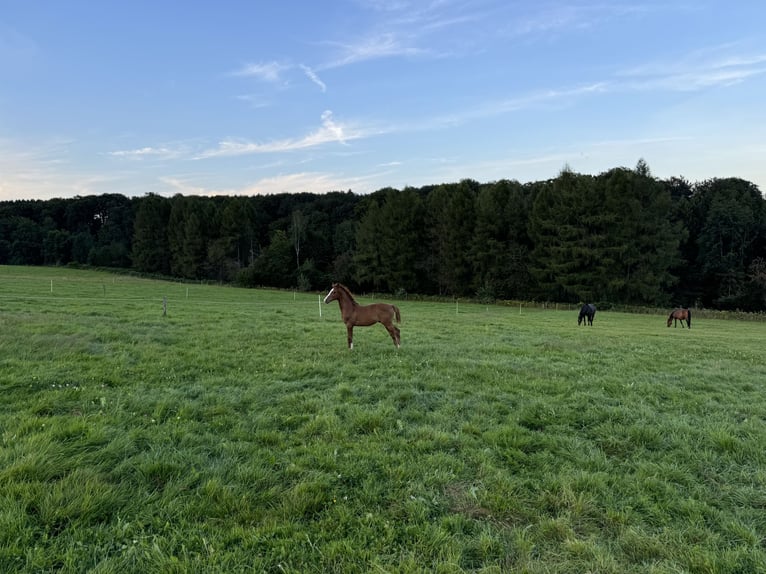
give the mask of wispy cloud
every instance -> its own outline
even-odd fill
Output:
[[[232,194],[234,190],[216,191],[197,185],[192,184],[180,178],[176,177],[165,176],[159,178],[159,181],[169,187],[171,191],[168,193],[173,194],[178,193],[184,195],[221,195]]]
[[[625,87],[636,89],[664,89],[676,91],[691,91],[718,86],[727,86],[736,84],[766,72],[766,54],[729,55],[725,53],[731,51],[732,46],[720,46],[687,55],[671,62],[655,62],[623,71],[617,76],[623,80]]]
[[[318,193],[324,193],[334,191],[344,191],[350,189],[358,192],[367,191],[366,187],[361,191],[359,187],[364,179],[354,177],[348,178],[339,175],[317,172],[301,172],[299,173],[285,174],[262,179],[254,183],[247,185],[243,191],[245,194],[264,195],[283,193],[301,193],[305,192]]]
[[[387,58],[441,57],[453,51],[444,44],[462,43],[465,36],[475,30],[484,28],[482,21],[490,19],[485,7],[461,0],[437,0],[428,2],[385,0],[357,0],[357,4],[375,13],[371,19],[374,24],[354,37],[347,35],[343,40],[327,41],[321,43],[335,51],[326,61],[316,68],[321,70],[340,67]],[[457,33],[450,34],[448,29],[463,26]],[[493,28],[497,21],[491,21]]]
[[[22,141],[0,138],[0,200],[29,198],[46,199],[76,195],[87,195],[95,193],[98,189],[98,184],[111,179],[100,175],[83,174],[72,168],[71,161],[71,148],[76,142],[68,138],[53,138],[31,145]]]
[[[326,92],[327,86],[312,69],[308,66],[302,64],[300,67],[308,78],[319,87],[322,92]]]
[[[504,99],[499,99],[490,101],[482,100],[471,106],[467,106],[453,113],[437,115],[409,123],[391,131],[425,131],[463,125],[474,120],[485,119],[546,106],[557,106],[568,105],[582,97],[604,93],[610,89],[608,82],[597,82],[578,86],[564,88],[539,90]]]
[[[517,14],[507,19],[511,22],[504,30],[504,34],[511,37],[534,36],[553,33],[558,31],[587,30],[599,25],[608,20],[627,17],[634,18],[638,15],[649,12],[653,9],[661,9],[635,3],[609,3],[598,2],[594,3],[575,4],[559,3],[549,6],[541,6],[529,15]],[[662,8],[668,9],[663,3]]]
[[[283,73],[291,67],[290,65],[274,61],[271,62],[251,63],[245,65],[231,74],[235,76],[252,77],[266,82],[275,83],[280,82]]]
[[[235,96],[235,99],[247,103],[250,107],[255,108],[261,108],[268,107],[273,104],[266,98],[260,95],[254,94],[242,94]]]
[[[237,188],[227,187],[204,186],[176,177],[163,177],[159,180],[168,187],[167,195],[179,193],[183,195],[217,196],[226,195],[269,195],[285,193],[295,194],[308,192],[313,193],[325,193],[333,191],[344,191],[350,189],[358,193],[365,193],[373,190],[372,185],[367,177],[346,177],[341,174],[337,174],[318,172],[297,172],[295,173],[281,174],[260,179],[254,182],[246,183]]]
[[[338,53],[337,57],[322,65],[318,69],[322,70],[345,66],[371,60],[399,56],[412,56],[424,53],[423,50],[409,44],[393,33],[385,33],[377,35],[372,35],[361,39],[355,43],[328,42],[328,45],[335,47]]]
[[[277,140],[265,143],[231,140],[222,140],[216,148],[204,151],[198,155],[197,159],[251,154],[284,152],[315,147],[330,143],[339,143],[344,144],[351,140],[358,139],[365,135],[362,131],[335,121],[332,112],[328,110],[323,113],[321,118],[322,124],[318,129],[300,138]]]
[[[164,147],[145,147],[131,150],[120,150],[108,152],[108,155],[119,158],[134,159],[145,159],[149,158],[168,159],[179,157],[183,154],[179,150],[175,150]]]

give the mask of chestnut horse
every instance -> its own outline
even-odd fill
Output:
[[[677,326],[677,322],[680,321],[683,329],[683,325],[685,320],[689,329],[691,328],[691,311],[688,309],[679,308],[672,311],[669,316],[667,322],[667,326],[670,327],[675,320],[675,326]]]
[[[392,304],[376,303],[365,305],[359,305],[347,287],[339,283],[333,283],[331,289],[324,299],[324,303],[338,300],[342,319],[346,325],[347,331],[348,348],[353,350],[353,326],[369,326],[379,322],[386,328],[397,348],[400,348],[400,330],[393,324],[394,320],[401,323],[400,311],[398,307]]]

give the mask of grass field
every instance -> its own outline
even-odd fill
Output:
[[[0,266],[0,572],[186,573],[301,572],[766,573],[766,323],[693,318],[692,330],[665,327],[665,316],[598,312],[592,328],[577,327],[577,312],[480,305],[401,301],[403,347],[397,351],[382,326],[355,329],[355,349],[349,353],[337,304],[319,305],[319,295],[172,283],[88,271]]]

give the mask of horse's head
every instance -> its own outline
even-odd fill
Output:
[[[673,314],[671,313],[667,320],[667,327],[671,327],[671,325],[673,321]]]
[[[324,303],[329,303],[336,300],[340,299],[340,291],[339,287],[337,283],[333,283],[331,289],[328,293],[324,299]]]

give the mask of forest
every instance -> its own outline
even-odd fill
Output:
[[[693,183],[681,177],[656,179],[642,159],[633,169],[617,167],[597,175],[578,174],[565,166],[555,178],[522,184],[513,179],[482,183],[472,180],[400,189],[386,188],[364,195],[346,191],[255,196],[162,196],[152,193],[130,198],[117,194],[43,200],[0,201],[0,265],[80,265],[124,269],[152,276],[266,287],[325,290],[333,280],[343,282],[357,292],[385,292],[398,297],[414,295],[475,298],[482,301],[517,300],[647,306],[688,306],[761,312],[766,310],[766,201],[756,184],[737,178],[717,178]]]

